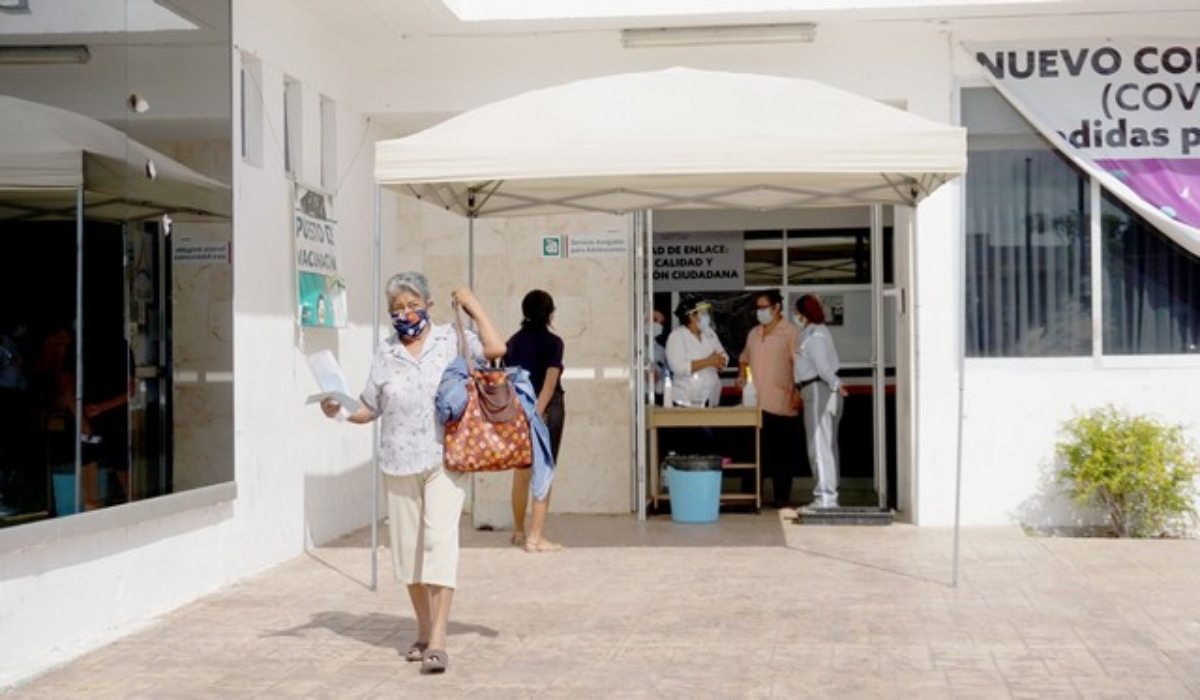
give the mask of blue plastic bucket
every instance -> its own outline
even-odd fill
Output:
[[[718,521],[722,480],[722,470],[681,470],[669,465],[667,469],[670,487],[671,518],[674,522],[687,523],[709,523]]]
[[[58,517],[74,514],[76,512],[75,505],[75,477],[73,473],[52,473],[55,502],[55,512]]]
[[[55,504],[55,515],[60,517],[76,513],[75,494],[75,473],[68,471],[60,471],[56,469],[52,474]],[[107,496],[107,482],[109,471],[105,469],[97,469],[97,494],[102,502]]]

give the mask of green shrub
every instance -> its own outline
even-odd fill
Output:
[[[1182,532],[1196,522],[1196,480],[1200,465],[1181,425],[1166,425],[1147,416],[1137,415],[1109,405],[1079,415],[1063,424],[1056,452],[1060,459],[1057,477],[1076,503],[1101,505],[1105,510],[1118,537],[1152,537]]]

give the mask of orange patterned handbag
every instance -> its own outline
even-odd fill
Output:
[[[465,361],[468,375],[466,380],[467,402],[460,419],[446,421],[444,436],[444,463],[447,470],[464,472],[499,471],[530,466],[533,461],[532,440],[528,421],[506,367],[475,367],[462,328],[461,313],[456,305],[456,324],[460,352]]]

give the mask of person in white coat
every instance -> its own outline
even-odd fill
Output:
[[[807,293],[796,302],[797,322],[801,329],[794,369],[794,377],[801,394],[808,455],[814,479],[813,501],[808,506],[815,508],[838,508],[838,491],[839,473],[837,459],[838,427],[842,410],[842,399],[847,395],[838,375],[839,361],[835,345],[825,322],[825,315],[819,297]]]
[[[681,323],[668,337],[666,348],[666,357],[673,380],[673,395],[677,402],[682,400],[694,406],[704,405],[714,407],[719,405],[721,392],[719,370],[727,365],[729,357],[712,327],[710,302],[681,303],[675,312]]]

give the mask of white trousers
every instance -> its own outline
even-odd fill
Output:
[[[837,507],[839,482],[837,436],[842,408],[841,395],[832,391],[825,382],[819,380],[808,384],[801,389],[803,404],[803,416],[807,440],[807,448],[809,461],[815,481],[813,507]]]
[[[388,515],[388,525],[393,567],[399,581],[404,585],[423,584],[455,588],[459,555],[459,526],[465,500],[465,487],[470,475],[445,470],[440,466],[417,474],[399,476],[384,474]]]

